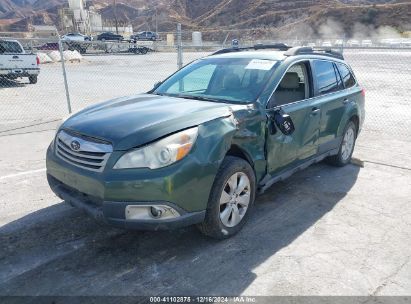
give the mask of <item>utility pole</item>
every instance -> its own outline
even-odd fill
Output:
[[[181,69],[183,65],[183,56],[182,51],[183,53],[182,42],[182,32],[181,25],[179,22],[177,25],[177,63],[178,69]],[[182,89],[181,90],[182,82],[180,82],[180,92]]]
[[[116,0],[112,0],[114,1],[114,16],[115,20],[116,34],[118,34],[118,24],[117,13],[117,9]]]
[[[158,31],[158,20],[157,16],[158,18],[157,11],[157,6],[155,9],[155,31],[157,35]]]

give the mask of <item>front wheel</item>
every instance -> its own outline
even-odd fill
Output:
[[[245,223],[249,215],[255,199],[256,184],[254,171],[248,162],[240,158],[227,156],[224,160],[217,174],[210,193],[206,214],[204,222],[198,225],[201,232],[208,236],[218,239],[224,239],[230,237],[238,232]]]
[[[346,126],[344,130],[343,137],[339,149],[338,154],[327,158],[327,162],[332,165],[340,167],[347,165],[351,160],[352,155],[354,150],[357,133],[357,127],[353,121],[349,121]]]

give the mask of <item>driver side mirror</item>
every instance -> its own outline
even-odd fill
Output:
[[[295,131],[295,127],[293,122],[291,118],[288,114],[284,113],[281,109],[273,112],[270,116],[271,123],[275,123],[275,127],[276,125],[284,135],[290,135]],[[275,135],[275,128],[273,125],[271,128],[271,133]]]

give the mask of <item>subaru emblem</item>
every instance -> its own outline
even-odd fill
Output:
[[[72,149],[76,151],[80,149],[80,143],[78,141],[74,140],[75,141],[72,141],[70,145]]]

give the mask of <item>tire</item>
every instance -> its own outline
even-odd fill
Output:
[[[351,119],[347,124],[345,128],[338,152],[338,154],[327,158],[326,160],[328,164],[339,167],[342,167],[346,165],[351,162],[351,158],[354,150],[357,133],[357,128],[355,123]]]
[[[29,80],[30,84],[36,84],[38,80],[38,77],[36,76],[29,76]]]
[[[203,234],[216,239],[226,239],[236,234],[243,227],[247,220],[254,204],[256,189],[256,183],[255,174],[249,163],[243,159],[231,156],[227,156],[224,160],[216,176],[210,193],[204,222],[197,226]],[[236,188],[241,193],[235,193]],[[230,188],[230,184],[234,186]]]

